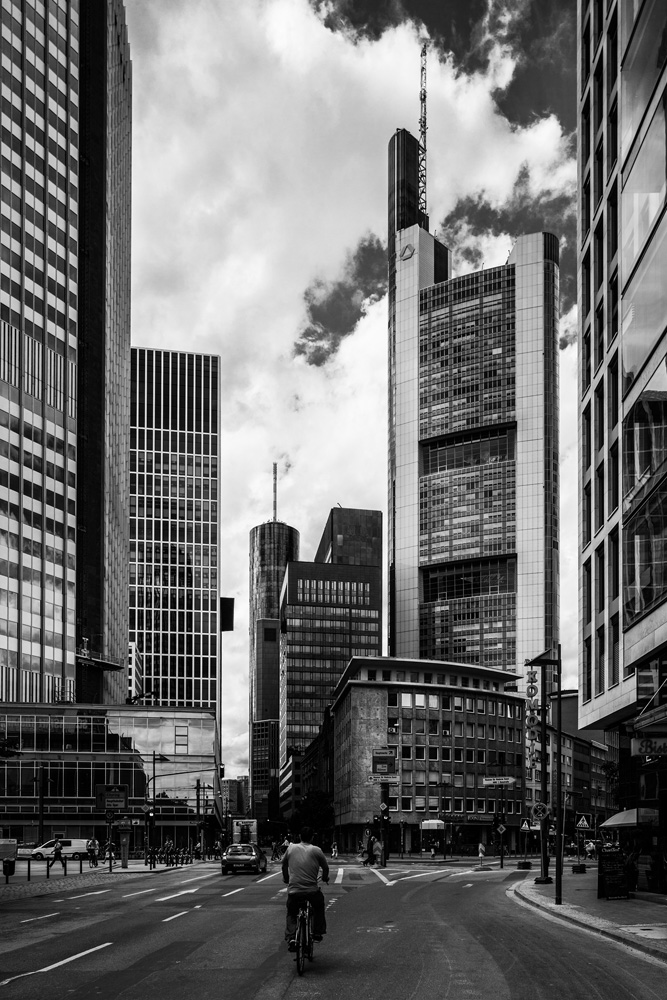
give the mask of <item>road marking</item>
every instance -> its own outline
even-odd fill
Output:
[[[142,890],[127,894],[124,894],[122,898],[126,898],[142,894],[158,891],[157,887],[148,889]]]
[[[392,884],[395,884],[396,882],[424,877],[430,875],[439,875],[445,873],[451,875],[453,874],[450,869],[445,869],[441,870],[430,870],[416,874],[407,876],[399,876],[394,880]]]
[[[344,871],[343,868],[339,868],[337,872],[336,878],[334,884],[338,884],[342,883]]]
[[[465,885],[464,884],[463,888],[473,887],[473,883],[469,883]]]
[[[185,915],[185,914],[191,912],[189,911],[181,911],[181,912],[164,919],[162,922],[168,922],[181,916]]]
[[[386,884],[388,884],[390,880],[385,877],[381,872],[374,868],[371,868],[371,871],[382,881]]]
[[[60,914],[57,912],[48,914],[38,917],[24,919],[19,923],[33,922],[33,921],[45,919]]]
[[[273,874],[267,875],[263,878],[258,880],[255,884],[259,884],[269,879],[273,878],[277,875],[281,873],[279,872],[274,872]]]
[[[199,880],[212,877],[218,873],[216,872],[209,873],[185,880],[184,880],[179,884],[186,884],[190,882]]]
[[[183,890],[181,891],[166,897],[160,897],[155,901],[166,901],[177,897],[186,894],[191,894],[197,891],[199,887],[196,887],[189,890]]]
[[[100,945],[77,954],[46,967],[14,976],[0,982],[0,986],[7,985],[15,980],[36,974],[47,972],[62,966],[97,951],[110,946],[113,942],[108,942]]]
[[[81,898],[85,898],[87,896],[102,894],[106,893],[110,891],[110,889],[105,890],[100,890],[79,895],[70,897],[67,897],[67,899],[72,900]]]
[[[244,887],[243,887],[231,891],[222,895],[223,898],[227,896],[230,896],[243,890]]]

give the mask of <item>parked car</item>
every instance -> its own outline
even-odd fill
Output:
[[[267,859],[265,853],[255,844],[232,844],[226,848],[222,855],[221,861],[222,873],[226,874],[237,871],[249,870],[257,874],[267,870]]]
[[[33,852],[38,845],[34,842],[30,843],[19,843],[17,846],[17,851],[16,855],[18,859],[22,858],[24,859],[31,858]]]
[[[87,839],[80,839],[58,838],[62,846],[62,856],[65,858],[78,859],[81,857],[87,857]],[[33,860],[53,859],[56,838],[34,849],[30,855]]]

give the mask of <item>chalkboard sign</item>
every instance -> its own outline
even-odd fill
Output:
[[[598,898],[614,899],[629,898],[629,886],[624,854],[616,845],[603,845],[599,850],[598,873]]]

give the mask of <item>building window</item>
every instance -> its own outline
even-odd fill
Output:
[[[619,397],[618,374],[618,355],[616,354],[611,360],[608,366],[607,373],[607,386],[608,408],[607,412],[608,426],[610,430],[616,427],[618,423],[619,413]]]
[[[605,691],[605,630],[603,625],[597,630],[596,637],[596,661],[595,684],[595,692],[597,696]]]
[[[619,461],[618,444],[615,443],[610,450],[609,457],[609,515],[619,507]]]
[[[589,636],[584,639],[583,660],[583,690],[582,694],[584,703],[590,701],[592,694],[592,674],[591,651],[591,640]]]
[[[620,587],[619,558],[619,538],[618,529],[614,529],[609,535],[608,570],[609,582],[609,596],[612,601],[619,597]]]
[[[611,620],[610,654],[609,663],[609,687],[619,683],[620,644],[620,624],[619,615],[614,615]]]
[[[595,555],[596,557],[596,613],[599,614],[603,613],[605,609],[605,585],[606,581],[605,572],[605,560],[604,543],[597,548]]]
[[[605,495],[604,484],[604,461],[596,468],[595,479],[595,531],[599,530],[603,526],[605,515],[605,508],[604,499]]]
[[[594,404],[594,420],[595,448],[598,452],[603,446],[605,433],[604,420],[605,407],[604,404],[604,381],[602,378],[595,388]]]
[[[583,545],[585,546],[591,541],[592,535],[592,515],[591,492],[591,486],[590,481],[584,485],[582,499],[582,535]]]

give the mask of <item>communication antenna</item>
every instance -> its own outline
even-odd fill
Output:
[[[427,56],[427,44],[425,41],[421,50],[420,110],[419,129],[419,154],[418,171],[419,193],[419,210],[426,215],[427,209],[427,194],[426,190],[427,170],[427,144],[426,140],[427,126],[427,101],[426,78]]]
[[[273,462],[273,521],[276,522],[277,520],[277,463]]]

